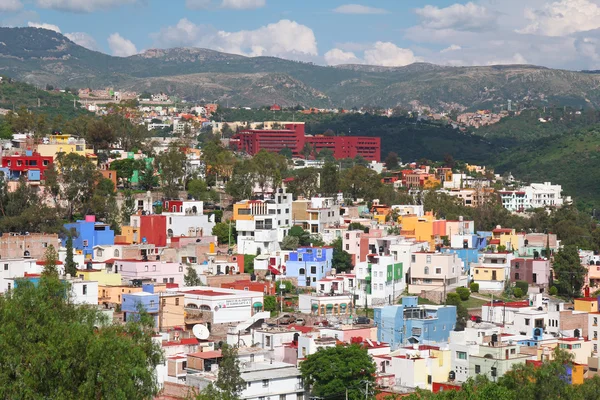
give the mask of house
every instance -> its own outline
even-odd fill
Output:
[[[353,300],[353,296],[352,292],[348,292],[344,293],[336,293],[332,294],[322,293],[317,293],[299,294],[299,310],[303,313],[326,317],[333,316],[351,316],[352,310],[355,306]]]
[[[316,197],[311,199],[301,199],[293,201],[292,206],[292,217],[293,225],[300,225],[303,229],[312,234],[322,234],[325,229],[330,226],[339,225],[340,219],[340,207],[336,199],[332,197]]]
[[[127,294],[123,294],[122,299],[121,309],[123,313],[123,322],[132,321],[136,321],[139,319],[139,315],[142,310],[150,315],[154,321],[154,327],[158,329],[159,301],[159,296],[157,293],[153,293],[152,285],[145,286],[141,292]]]
[[[462,262],[456,254],[448,253],[422,252],[414,252],[411,256],[410,282],[408,288],[409,293],[414,294],[420,294],[422,290],[429,290],[442,289],[447,286],[459,284],[462,273]]]
[[[402,263],[395,262],[394,257],[390,256],[381,256],[374,254],[368,254],[366,262],[357,264],[354,269],[357,279],[358,286],[356,302],[360,305],[371,305],[394,304],[396,298],[402,294],[405,288],[404,271]]]
[[[521,364],[530,359],[534,359],[534,356],[520,353],[520,348],[519,344],[504,343],[496,341],[490,341],[489,343],[480,345],[478,354],[474,354],[469,356],[469,376],[474,378],[478,375],[485,375],[492,381],[496,380],[503,376],[506,372],[510,371],[514,365]]]
[[[160,260],[156,260],[120,259],[116,260],[107,260],[106,264],[111,266],[112,269],[118,271],[124,279],[132,281],[136,280],[153,282],[157,283],[172,284],[183,286],[184,282],[184,269],[183,265],[177,262],[171,262]]]
[[[495,250],[502,251],[516,252],[516,254],[520,254],[524,246],[524,242],[525,238],[524,235],[516,233],[515,229],[507,228],[503,228],[499,225],[494,229],[492,231],[492,236],[488,242],[491,247]]]
[[[122,226],[122,235],[126,237],[125,242],[136,244],[140,243],[145,244],[152,244],[158,247],[165,247],[167,244],[167,216],[163,215],[157,215],[138,214],[130,216],[130,226]]]
[[[93,149],[87,148],[85,139],[80,138],[76,138],[72,136],[59,134],[60,135],[50,135],[46,141],[37,145],[37,150],[42,157],[52,157],[55,159],[59,153],[74,153],[92,160],[95,164],[97,161],[97,156],[93,153]]]
[[[65,224],[64,226],[67,231],[74,230],[76,234],[73,238],[73,248],[79,251],[81,251],[86,259],[91,259],[93,254],[93,248],[98,245],[110,245],[114,244],[114,232],[106,223],[96,222],[95,215],[87,215],[84,220],[79,220],[74,223]]]
[[[454,330],[456,320],[456,306],[418,305],[418,297],[407,296],[402,298],[402,304],[374,308],[374,321],[377,328],[377,341],[389,343],[392,349],[396,349],[409,343],[415,343],[430,344],[448,341],[450,332]]]
[[[384,370],[391,373],[396,377],[395,384],[399,386],[432,390],[433,382],[445,382],[451,370],[451,352],[447,349],[443,349],[437,346],[425,345],[417,345],[400,348],[391,359],[391,365]]]
[[[318,248],[308,247],[304,247],[290,253],[286,266],[286,276],[289,277],[297,278],[299,287],[316,287],[316,281],[321,279],[330,273],[332,269],[333,253],[333,248],[327,247]]]
[[[23,233],[5,232],[0,237],[0,259],[16,259],[23,258],[42,259],[48,246],[52,245],[57,251],[60,246],[60,241],[57,234],[39,233],[31,233],[27,232]]]
[[[10,155],[6,155],[2,157],[2,167],[8,169],[9,173],[8,178],[12,180],[19,180],[21,176],[24,176],[26,181],[31,183],[35,182],[39,183],[45,180],[45,172],[48,168],[52,168],[53,162],[53,156],[43,156],[38,153],[31,150],[27,150],[22,154],[18,153]]]
[[[513,258],[513,254],[508,252],[500,252],[496,253],[483,253],[480,257],[478,261],[471,266],[470,275],[472,282],[479,284],[479,289],[485,291],[496,291],[500,292],[504,290],[507,280],[510,276]]]
[[[279,105],[275,104],[270,107],[270,111],[281,111],[281,107]]]
[[[29,258],[2,258],[0,261],[0,293],[5,293],[13,288],[13,281],[18,278],[23,278],[29,275],[35,275],[40,274],[43,270],[43,265],[38,264],[35,259]]]
[[[200,237],[210,235],[215,224],[214,215],[204,215],[203,201],[191,201],[163,200],[163,211],[162,215],[166,216],[167,237],[171,238],[175,236]]]
[[[159,294],[158,330],[163,331],[176,328],[185,328],[184,307],[184,293],[163,292]]]
[[[530,284],[538,287],[547,289],[551,283],[552,275],[552,271],[550,261],[546,259],[536,258],[516,258],[510,261],[511,268],[510,276],[511,282],[520,281],[524,281]]]

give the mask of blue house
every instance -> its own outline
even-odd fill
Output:
[[[446,247],[441,249],[441,253],[447,253],[456,254],[462,260],[463,266],[463,272],[469,274],[470,270],[470,264],[478,261],[478,257],[479,251],[475,248],[450,248]]]
[[[122,302],[121,309],[123,313],[123,318],[125,322],[130,321],[135,321],[139,319],[140,308],[142,309],[153,317],[154,321],[154,326],[158,328],[159,300],[159,295],[154,293],[154,286],[151,284],[144,284],[142,287],[142,292],[123,294],[122,297]]]
[[[389,343],[393,350],[412,343],[433,344],[447,341],[450,333],[454,329],[456,321],[456,306],[424,305],[418,305],[418,298],[414,296],[402,297],[402,304],[374,308],[374,321],[377,328],[377,341]]]
[[[76,233],[76,237],[73,238],[73,245],[74,249],[83,251],[84,257],[92,257],[93,253],[93,248],[98,245],[114,245],[114,231],[110,229],[109,225],[95,221],[95,216],[85,216],[85,220],[79,220],[74,223],[65,224],[64,226],[69,232],[72,228]],[[66,240],[62,242],[64,247]]]
[[[297,251],[289,253],[289,258],[286,264],[286,275],[289,277],[296,277],[298,280],[298,286],[303,287],[316,287],[316,282],[324,277],[332,271],[333,248],[323,247],[307,247],[305,248],[298,248]]]

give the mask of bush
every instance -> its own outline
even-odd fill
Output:
[[[479,290],[479,284],[475,282],[472,282],[470,285],[470,291],[474,293],[477,293]]]
[[[461,300],[459,295],[456,293],[449,293],[447,294],[446,303],[448,305],[453,305],[457,306],[461,304]]]
[[[515,284],[516,287],[521,289],[523,295],[528,293],[528,283],[524,281],[516,281]]]
[[[516,287],[513,292],[513,295],[517,298],[521,298],[523,296],[523,292],[521,288],[517,287]]]
[[[549,294],[553,296],[556,296],[558,294],[558,290],[556,286],[552,286],[549,291]]]
[[[464,301],[468,300],[470,296],[470,292],[468,288],[462,287],[460,287],[456,289],[456,293],[459,295],[461,300]]]

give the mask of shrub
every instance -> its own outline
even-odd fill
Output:
[[[461,300],[464,301],[468,300],[470,296],[470,292],[468,288],[462,287],[460,287],[456,289],[456,293],[459,295]]]
[[[528,293],[528,283],[524,281],[516,281],[515,284],[516,287],[521,289],[523,295]]]
[[[453,305],[457,306],[460,305],[461,301],[460,296],[456,293],[449,293],[447,294],[446,303],[448,305]]]
[[[471,292],[476,293],[479,291],[479,284],[475,282],[473,282],[470,284],[470,288]]]
[[[517,287],[516,287],[513,292],[514,296],[517,298],[521,298],[523,296],[523,292],[521,288]]]
[[[558,294],[558,290],[556,286],[552,286],[549,291],[549,294],[553,296],[556,296]]]

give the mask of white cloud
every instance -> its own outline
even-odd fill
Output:
[[[26,24],[30,27],[45,29],[54,31],[60,33],[62,33],[61,32],[60,28],[56,25],[44,23],[40,23],[32,22],[31,21]]]
[[[207,9],[211,7],[211,0],[186,0],[186,8],[194,10],[201,9]]]
[[[197,25],[185,18],[179,21],[176,25],[163,28],[157,33],[150,35],[155,41],[155,46],[160,47],[186,46],[203,47],[225,52],[250,56],[274,56],[297,59],[312,59],[318,55],[317,44],[314,32],[308,27],[289,20],[283,20],[252,30],[247,30],[234,32],[218,31],[209,26]]]
[[[40,7],[43,8],[74,12],[87,13],[99,10],[104,10],[108,8],[116,7],[122,5],[135,3],[138,0],[36,0],[36,4]]]
[[[440,53],[444,53],[454,51],[461,50],[462,48],[461,46],[454,44],[453,44],[448,47],[440,51]]]
[[[99,47],[95,39],[90,35],[84,32],[74,32],[72,33],[65,33],[65,36],[75,43],[88,49],[96,51],[99,51]]]
[[[465,4],[454,4],[444,8],[428,5],[422,8],[414,10],[421,19],[421,25],[426,28],[435,29],[451,29],[469,31],[479,31],[492,29],[496,23],[496,15],[485,7],[471,2]]]
[[[421,61],[421,59],[415,56],[412,50],[403,48],[401,48],[390,42],[383,42],[379,41],[375,43],[374,48],[364,51],[364,60],[367,64],[385,66],[404,66],[416,62]]]
[[[529,21],[529,25],[517,32],[531,34],[537,34],[549,36],[562,36],[578,32],[587,31],[600,28],[600,6],[589,0],[563,0],[547,4],[542,9],[526,9],[525,15]]]
[[[252,9],[264,7],[266,4],[266,0],[222,0],[221,7],[229,9]]]
[[[355,4],[346,4],[338,7],[333,10],[334,12],[344,14],[385,14],[389,12],[385,9]]]
[[[0,0],[0,12],[15,12],[20,10],[24,7],[20,0]]]
[[[324,58],[327,64],[330,65],[354,64],[363,63],[353,52],[346,52],[338,48],[335,48],[330,50],[324,54]]]
[[[125,57],[133,55],[138,53],[136,46],[129,40],[124,38],[118,33],[113,33],[108,37],[108,41],[109,47],[111,51],[114,56]]]

